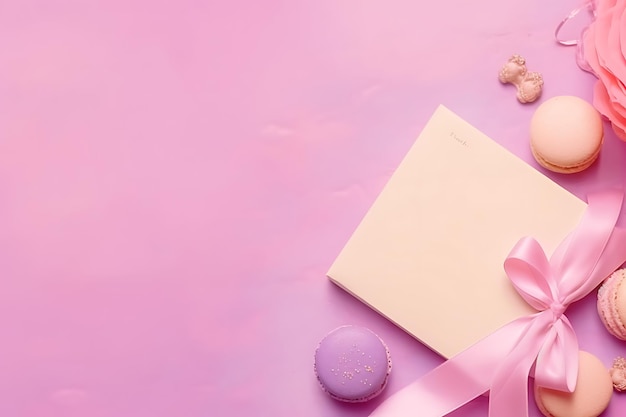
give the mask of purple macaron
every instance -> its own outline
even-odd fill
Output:
[[[361,402],[369,400],[380,394],[386,386],[391,369],[391,360],[387,346],[377,335],[368,329],[357,326],[347,325],[335,329],[322,340],[316,350],[314,368],[318,380],[323,390],[337,400],[348,402]]]

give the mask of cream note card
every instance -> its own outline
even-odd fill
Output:
[[[585,208],[585,203],[518,158],[446,108],[440,106],[337,258],[327,274],[332,280],[443,356],[449,358],[510,321],[533,311],[515,292],[504,272],[503,263],[508,253],[522,236],[534,236],[549,255],[580,219]]]

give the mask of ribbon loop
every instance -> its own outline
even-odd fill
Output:
[[[568,15],[564,18],[561,21],[557,26],[554,33],[555,38],[558,43],[565,46],[574,46],[579,44],[579,40],[577,39],[562,40],[559,35],[561,31],[566,24],[583,10],[588,10],[594,18],[596,14],[596,0],[586,0],[582,5],[570,11]]]
[[[587,10],[591,15],[594,20],[596,16],[597,0],[586,0],[582,5],[574,9],[564,18],[561,21],[557,26],[554,33],[555,40],[560,44],[566,46],[576,46],[576,61],[578,66],[583,70],[592,73],[594,72],[584,58],[584,53],[581,40],[585,34],[586,28],[582,30],[581,36],[577,39],[572,39],[564,40],[560,38],[560,33],[565,25],[583,10]]]
[[[552,276],[550,264],[543,250],[539,244],[535,239],[528,237],[524,237],[518,242],[511,251],[504,263],[504,269],[512,284],[520,296],[530,305],[538,311],[542,311],[548,308],[554,300],[556,289],[556,282]]]

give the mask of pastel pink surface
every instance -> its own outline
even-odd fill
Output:
[[[0,332],[0,415],[22,417],[164,417],[329,415],[366,416],[378,403],[442,361],[436,355],[325,279],[325,272],[436,107],[442,103],[537,168],[528,148],[528,123],[537,104],[520,105],[512,89],[497,82],[497,71],[512,53],[520,53],[546,80],[541,101],[556,95],[575,95],[591,101],[594,78],[575,67],[574,49],[557,46],[552,37],[555,26],[577,4],[563,0],[484,0],[480,5],[460,0],[422,4],[410,0],[286,2],[274,0],[225,2],[117,0],[81,2],[66,0],[19,0],[0,4]],[[364,325],[381,336],[394,354],[394,375],[383,395],[364,405],[339,404],[321,393],[311,369],[311,358],[319,337],[344,322]],[[586,172],[555,180],[580,197],[593,190],[625,184],[626,148],[608,129],[600,159]],[[608,365],[624,348],[600,325],[592,296],[568,312],[584,348]],[[486,416],[487,402],[483,397],[452,415],[459,417]],[[617,417],[626,405],[624,396],[616,396],[604,416]]]

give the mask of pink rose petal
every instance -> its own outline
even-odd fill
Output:
[[[598,82],[594,85],[594,96],[593,103],[600,113],[611,121],[612,126],[619,138],[626,141],[626,0],[602,0],[597,4],[596,13],[596,18],[590,25],[583,35],[581,47],[585,61],[598,78]]]
[[[593,44],[589,47],[585,47],[585,55],[590,66],[598,78],[604,83],[608,90],[615,88],[619,89],[619,85],[615,84],[615,75],[608,71],[602,62],[603,58],[602,57],[607,54],[606,42],[606,38],[600,36],[603,26],[601,25],[604,21],[596,21],[594,25],[587,31],[592,33]],[[614,91],[608,91],[614,95]]]
[[[619,34],[621,51],[622,55],[622,56],[626,57],[626,30],[622,30]],[[626,7],[625,7],[621,15],[619,26],[621,28],[626,28]]]
[[[626,86],[624,82],[626,79],[626,60],[622,50],[621,36],[622,28],[626,27],[626,0],[620,0],[614,8],[612,9],[614,13],[611,22],[611,26],[608,40],[607,38],[608,51],[616,53],[610,53],[610,58],[606,59],[607,65],[609,69],[616,77],[616,83],[611,86],[607,85],[608,93],[613,103],[617,113],[626,115]]]
[[[604,67],[619,79],[623,80],[626,79],[626,62],[621,52],[620,39],[620,35],[621,29],[620,24],[622,15],[624,11],[618,12],[618,9],[614,8],[614,12],[611,16],[605,45],[607,48],[606,56],[604,58]],[[624,93],[623,88],[621,93]]]
[[[609,34],[614,13],[609,13],[597,17],[593,24],[595,31],[595,45],[597,52],[599,64],[606,70],[610,72],[607,66],[607,59],[613,56],[608,44]],[[611,9],[612,12],[615,9]],[[615,54],[618,51],[614,51]]]
[[[626,118],[615,111],[614,107],[612,106],[604,85],[599,81],[595,83],[594,88],[593,104],[599,112],[610,120],[613,126],[616,131],[626,132]]]
[[[594,85],[593,104],[600,113],[606,117],[610,118],[612,113],[610,99],[603,83],[598,80]]]
[[[611,102],[611,106],[613,106],[613,111],[614,113],[624,115],[625,119],[626,117],[626,107],[620,102],[618,98],[614,97],[609,94],[609,99]],[[619,96],[622,98],[622,102],[624,100],[624,96]]]
[[[614,7],[620,3],[622,3],[621,0],[599,0],[601,1],[597,1],[596,8],[596,16],[604,15],[610,9]]]
[[[601,61],[602,55],[605,51],[606,38],[600,36],[603,22],[597,20],[590,25],[583,38],[583,51],[585,59],[595,74],[603,83],[610,84],[614,78],[614,75],[603,66]]]
[[[592,23],[589,27],[585,32],[583,36],[582,42],[583,48],[583,56],[585,60],[589,65],[596,75],[599,77],[599,73],[602,69],[599,62],[597,52],[595,45],[596,32],[595,28],[595,24]]]
[[[614,79],[614,83],[618,84],[618,86],[612,85],[604,85],[606,89],[611,103],[615,111],[619,114],[626,115],[626,94],[624,94],[624,84],[618,79]]]
[[[604,83],[606,89],[612,103],[621,106],[616,110],[625,110],[626,100],[626,95],[624,92],[624,86],[622,82],[615,77]]]

